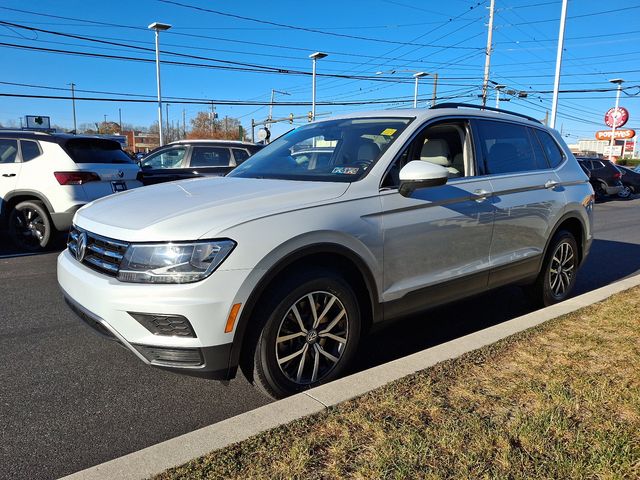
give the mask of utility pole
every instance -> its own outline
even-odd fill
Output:
[[[166,120],[165,118],[166,124],[166,132],[165,136],[168,137],[169,137],[170,128],[169,123],[169,108],[170,104],[168,103],[165,104],[166,114]]]
[[[495,0],[491,0],[490,6],[487,42],[484,72],[483,86],[482,91],[482,105],[486,106],[487,97],[490,66],[490,61],[492,49],[492,42],[493,26],[494,12]]]
[[[211,102],[210,122],[211,124],[211,131],[212,137],[215,130],[215,116],[216,118],[215,111],[215,106],[212,100]]]
[[[437,93],[438,73],[433,73],[432,75],[434,80],[433,83],[433,89],[432,100],[431,105],[432,107],[436,105],[437,95]]]
[[[252,143],[255,143],[255,120],[253,119],[251,119],[251,139]]]
[[[551,115],[550,124],[550,128],[555,128],[556,120],[559,89],[564,39],[568,0],[563,0],[561,12],[560,26],[558,42],[555,73]]]
[[[75,97],[75,84],[72,82],[71,84],[70,82],[72,100],[73,120],[73,126],[74,134],[77,134],[76,116]]]
[[[183,121],[183,139],[187,138],[186,137],[186,111],[183,107],[182,117]]]
[[[119,124],[120,132],[121,134],[123,130],[122,123],[122,119],[121,108],[118,108],[119,114]]]

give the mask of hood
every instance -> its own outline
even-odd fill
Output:
[[[78,210],[74,219],[75,224],[94,233],[112,238],[131,242],[197,240],[206,234],[210,239],[230,227],[254,219],[328,201],[344,194],[348,188],[349,183],[337,183],[222,177],[208,177],[198,179],[166,183],[139,188],[99,199]]]

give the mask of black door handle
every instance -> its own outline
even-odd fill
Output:
[[[17,175],[14,173],[10,173],[12,174],[2,174],[3,177],[14,177]]]

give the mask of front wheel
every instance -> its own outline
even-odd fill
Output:
[[[264,314],[256,326],[255,337],[249,357],[243,368],[247,377],[270,396],[280,398],[338,378],[350,364],[358,345],[361,327],[360,311],[356,295],[347,282],[337,274],[331,271],[313,268],[291,276],[267,294],[267,299],[256,309]]]
[[[562,301],[570,295],[576,281],[577,270],[579,265],[577,244],[573,234],[565,230],[561,230],[555,234],[550,244],[540,273],[535,283],[527,289],[533,301],[546,307]]]
[[[48,247],[52,238],[54,237],[52,222],[43,203],[39,201],[32,200],[19,203],[14,207],[9,216],[9,235],[14,244],[20,249],[32,252],[42,250]]]

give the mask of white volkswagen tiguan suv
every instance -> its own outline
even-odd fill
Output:
[[[99,333],[124,345],[143,362],[173,371],[219,379],[233,378],[239,365],[250,380],[277,398],[341,376],[355,355],[359,340],[370,326],[507,284],[522,284],[544,305],[567,299],[591,244],[593,192],[588,179],[559,135],[531,117],[452,103],[427,110],[397,110],[355,114],[302,126],[274,141],[223,178],[196,179],[148,187],[93,202],[76,213],[68,249],[58,257],[58,280],[69,306]]]
[[[143,185],[136,179],[140,168],[122,150],[118,142],[97,137],[62,134],[53,134],[16,130],[0,130],[0,219],[15,244],[20,248],[31,251],[46,248],[54,238],[55,231],[68,231],[75,211],[87,203],[115,192],[122,191]]]

